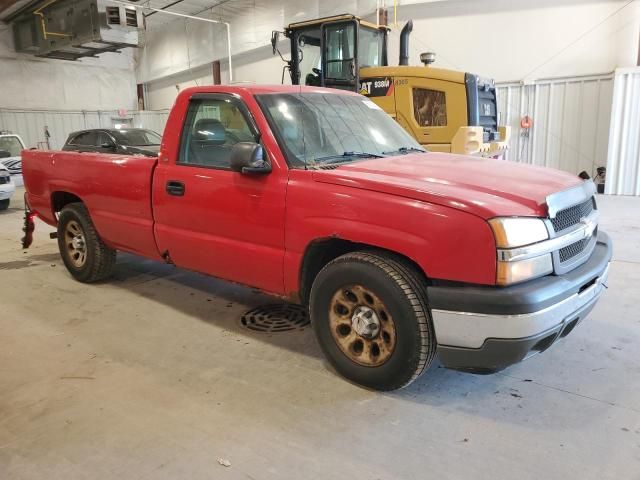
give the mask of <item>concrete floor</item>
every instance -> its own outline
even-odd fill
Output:
[[[366,391],[334,375],[321,356],[311,330],[269,336],[241,329],[238,319],[248,308],[271,301],[248,290],[127,255],[121,255],[115,280],[91,287],[72,281],[58,257],[56,242],[47,238],[50,228],[38,223],[35,245],[26,253],[19,248],[22,213],[19,201],[0,215],[0,479],[305,479],[503,479],[640,479],[640,317],[637,305],[640,295],[640,198],[601,197],[602,225],[615,239],[615,251],[608,291],[586,322],[545,353],[493,376],[472,376],[432,366],[424,377],[405,390],[388,394]]]

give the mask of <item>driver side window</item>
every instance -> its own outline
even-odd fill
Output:
[[[255,141],[255,137],[237,100],[230,98],[212,98],[210,99],[195,99],[190,102],[183,130],[178,164],[221,169],[230,169],[230,151],[236,143]]]

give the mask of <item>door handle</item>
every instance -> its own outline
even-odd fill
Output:
[[[183,196],[185,192],[185,184],[179,181],[171,181],[173,180],[166,182],[166,191],[169,195],[176,196]]]

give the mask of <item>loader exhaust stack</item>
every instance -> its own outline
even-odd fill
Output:
[[[400,50],[399,65],[409,65],[409,36],[412,31],[413,25],[412,19],[405,24],[400,34]]]

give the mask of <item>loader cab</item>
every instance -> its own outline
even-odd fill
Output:
[[[342,15],[291,24],[283,32],[290,41],[291,59],[286,61],[277,48],[279,32],[272,32],[273,52],[281,55],[289,71],[292,84],[335,88],[357,92],[365,96],[391,116],[424,147],[436,151],[500,157],[506,150],[510,136],[509,126],[499,126],[495,83],[468,73],[432,67],[436,55],[426,51],[420,59],[424,66],[409,65],[409,37],[414,23],[409,19],[400,33],[400,48],[398,65],[389,66],[387,56],[388,27],[367,22],[353,15]]]
[[[384,26],[377,26],[350,14],[291,24],[286,28],[285,34],[291,43],[291,60],[288,62],[292,84],[297,84],[334,88],[355,91],[359,91],[360,77],[360,68],[387,66],[386,46],[388,28]]]

